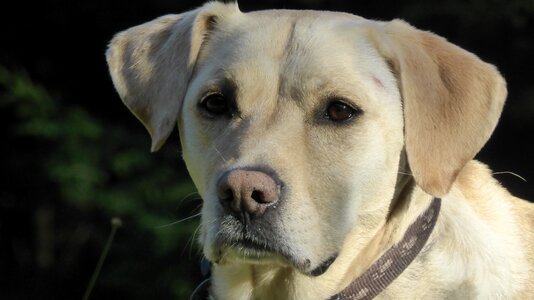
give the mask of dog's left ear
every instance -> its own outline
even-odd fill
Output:
[[[418,30],[403,21],[396,20],[385,23],[376,23],[372,26],[371,35],[378,49],[391,65],[397,78],[403,100],[405,127],[405,146],[411,171],[418,185],[426,192],[435,196],[442,196],[446,194],[464,165],[475,156],[489,138],[497,123],[507,94],[505,81],[494,66],[483,62],[476,56],[448,42],[444,39],[432,33]]]
[[[162,146],[176,125],[178,114],[186,92],[188,82],[194,67],[199,52],[205,40],[213,29],[223,19],[239,12],[236,2],[227,4],[216,2],[211,2],[197,9],[177,15],[168,15],[129,29],[116,35],[110,43],[106,56],[110,71],[115,87],[124,103],[130,110],[143,124],[151,135],[152,141],[151,150],[156,151]]]

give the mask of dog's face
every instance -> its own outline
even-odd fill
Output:
[[[202,215],[204,252],[210,260],[225,262],[234,258],[254,261],[279,260],[289,263],[306,273],[315,273],[337,255],[345,237],[359,215],[387,203],[365,201],[369,199],[390,199],[395,182],[400,152],[403,145],[403,127],[401,103],[395,80],[385,61],[363,36],[357,34],[357,26],[335,16],[324,17],[317,23],[317,13],[298,18],[292,14],[279,15],[277,22],[271,22],[272,14],[250,14],[241,17],[239,25],[221,23],[211,34],[197,60],[197,64],[187,91],[179,120],[184,159],[204,201]],[[237,215],[226,208],[218,192],[221,178],[234,170],[256,170],[273,177],[279,193],[260,215],[237,209]],[[240,220],[239,215],[242,211],[251,215],[250,220]],[[377,183],[386,188],[375,189]]]
[[[445,194],[462,166],[474,156],[489,136],[497,121],[505,95],[504,82],[495,70],[472,55],[429,33],[418,31],[403,22],[380,23],[345,14],[318,12],[271,11],[242,14],[234,4],[211,3],[197,10],[174,16],[168,16],[126,31],[115,38],[108,53],[108,60],[115,85],[127,105],[145,125],[153,137],[153,149],[159,148],[178,120],[184,160],[203,200],[201,241],[206,256],[212,261],[220,263],[271,263],[290,266],[305,274],[320,275],[342,250],[346,236],[356,229],[368,226],[369,217],[384,219],[395,191],[401,153],[405,149],[416,182],[431,195]]]

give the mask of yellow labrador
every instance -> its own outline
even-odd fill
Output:
[[[488,167],[472,159],[495,129],[506,97],[506,84],[496,68],[470,53],[429,32],[417,30],[403,21],[379,22],[344,13],[280,10],[241,13],[237,5],[212,2],[190,12],[165,16],[116,34],[106,55],[113,81],[124,103],[147,128],[152,138],[152,151],[158,150],[178,123],[185,164],[203,200],[201,238],[204,254],[214,264],[210,293],[214,299],[370,299],[374,297],[381,299],[534,299],[534,206],[511,195],[494,180]]]

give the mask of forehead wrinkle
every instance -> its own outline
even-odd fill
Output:
[[[349,59],[345,65],[338,66],[331,63],[327,65],[312,57],[305,58],[301,55],[294,59],[295,65],[284,69],[288,70],[281,75],[280,81],[282,86],[279,93],[282,97],[289,98],[299,106],[306,107],[315,102],[334,96],[351,98],[356,101],[365,94],[366,89],[361,79],[361,72],[355,68]],[[316,100],[311,102],[309,100]]]
[[[298,20],[293,19],[291,34],[288,37],[284,56],[280,63],[280,80],[279,94],[289,98],[301,105],[303,100],[310,94],[314,95],[327,87],[336,88],[336,82],[350,86],[358,72],[355,68],[354,54],[347,40],[335,34],[337,32],[336,23],[324,23],[323,20],[309,16]],[[340,51],[342,47],[347,51]]]
[[[278,108],[287,102],[282,92],[284,83],[283,77],[285,61],[291,54],[291,48],[294,43],[298,19],[296,15],[290,14],[278,16],[278,22],[271,22],[267,23],[260,17],[248,31],[238,38],[237,46],[232,52],[231,61],[226,60],[226,76],[232,78],[236,85],[242,87],[237,95],[238,103],[242,103],[249,112],[261,110],[263,118],[268,118],[277,112]]]
[[[301,106],[306,93],[314,86],[313,82],[316,76],[310,76],[309,68],[314,62],[310,57],[310,52],[308,47],[312,42],[310,38],[306,34],[304,26],[308,25],[308,29],[310,24],[301,24],[297,24],[297,20],[294,20],[291,33],[287,41],[284,58],[280,61],[279,84],[279,88],[278,93],[281,98],[286,98],[290,99],[300,106]]]
[[[297,19],[292,19],[289,31],[288,37],[285,45],[282,59],[280,60],[280,64],[278,80],[279,84],[278,85],[278,94],[280,99],[286,94],[285,89],[287,88],[285,79],[285,74],[287,71],[287,67],[283,67],[290,65],[290,60],[292,60],[292,54],[294,50],[293,49],[296,43],[295,38],[295,32],[297,23]]]

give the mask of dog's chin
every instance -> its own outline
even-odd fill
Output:
[[[319,276],[326,272],[330,266],[337,258],[337,254],[329,257],[319,263],[313,263],[310,259],[281,251],[279,251],[254,244],[249,241],[235,242],[231,244],[222,244],[217,251],[219,258],[214,261],[219,265],[234,264],[272,265],[285,268],[290,267],[305,275],[314,277]]]

